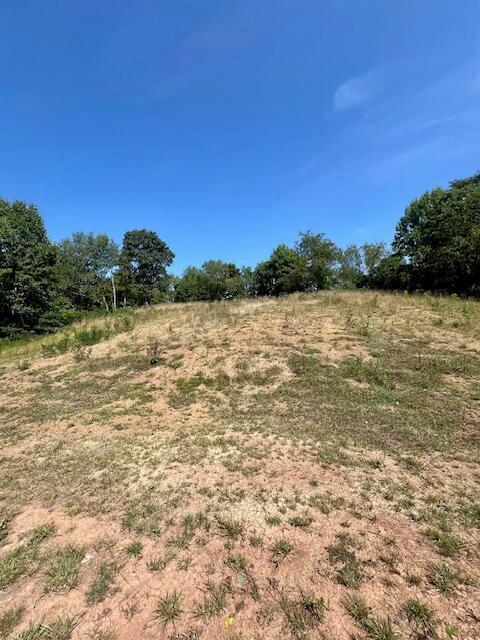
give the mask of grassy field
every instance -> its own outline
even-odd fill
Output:
[[[0,639],[188,640],[367,639],[480,638],[480,304],[459,299],[353,292],[326,293],[213,304],[165,305],[77,325],[57,335],[3,347],[0,354]]]

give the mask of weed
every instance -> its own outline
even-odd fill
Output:
[[[265,517],[265,519],[266,523],[271,526],[279,526],[281,523],[281,518],[277,515],[269,515]]]
[[[137,558],[140,557],[143,549],[143,545],[142,542],[138,541],[133,541],[126,547],[125,551],[127,555],[132,556]]]
[[[177,563],[177,569],[183,571],[187,571],[193,566],[194,562],[194,560],[192,556],[187,556],[184,558],[180,559]]]
[[[45,592],[64,590],[70,590],[76,586],[79,579],[80,565],[85,553],[84,548],[73,545],[68,545],[58,551],[55,559],[47,571],[47,580],[45,586]]]
[[[173,623],[183,614],[182,605],[182,596],[181,592],[174,591],[166,594],[166,596],[159,598],[155,611],[155,620],[161,627],[165,628],[169,623]]]
[[[88,603],[93,604],[103,602],[107,596],[112,592],[112,587],[118,568],[115,563],[103,563],[99,568],[95,578],[87,592],[86,597]]]
[[[280,607],[285,617],[287,626],[295,640],[302,640],[307,638],[309,631],[323,621],[325,616],[325,603],[324,599],[320,597],[316,597],[310,593],[300,592],[299,597],[293,599],[282,595],[280,602]]]
[[[444,631],[448,638],[454,638],[458,635],[458,630],[456,626],[445,622],[444,627]]]
[[[463,582],[468,582],[462,574],[445,563],[441,563],[439,564],[435,564],[431,567],[429,575],[429,582],[434,586],[442,593],[447,596],[453,595],[458,585]]]
[[[71,637],[76,625],[76,621],[72,618],[68,617],[64,618],[59,617],[53,622],[48,624],[40,623],[31,623],[25,631],[16,636],[14,640],[70,640]]]
[[[356,557],[355,552],[352,548],[354,544],[353,539],[347,534],[341,533],[336,536],[338,541],[335,545],[330,545],[327,549],[330,561],[334,564],[341,565],[337,570],[337,581],[341,584],[350,588],[354,588],[358,587],[362,580],[362,573],[360,564]]]
[[[111,629],[98,629],[88,635],[90,640],[117,640],[117,635],[115,631]]]
[[[167,554],[163,556],[156,556],[151,559],[147,564],[147,568],[152,572],[161,571],[165,569],[174,557],[172,554]]]
[[[217,584],[212,581],[206,582],[206,590],[208,594],[204,601],[197,606],[194,615],[199,618],[209,618],[215,616],[224,611],[227,605],[226,600],[226,596],[232,592],[232,586],[230,580],[227,579],[218,584]]]
[[[237,540],[242,537],[245,531],[245,524],[243,521],[230,517],[217,517],[217,525],[221,533],[227,537],[233,540]]]
[[[399,640],[400,636],[393,626],[392,620],[388,617],[377,616],[360,596],[352,596],[345,601],[345,607],[350,614],[363,629],[372,640]]]
[[[291,517],[288,521],[290,525],[298,528],[307,529],[312,523],[314,519],[308,515],[298,515]]]
[[[6,610],[0,615],[0,638],[5,639],[10,635],[13,630],[22,620],[25,610],[24,606],[17,606]]]
[[[11,551],[5,556],[0,559],[0,591],[6,588],[13,583],[20,577],[29,571],[33,571],[36,563],[39,559],[39,546],[55,529],[54,525],[48,524],[35,529],[28,543],[20,545]]]
[[[426,535],[437,544],[439,552],[442,556],[450,557],[454,556],[465,547],[465,543],[461,539],[447,531],[443,531],[438,529],[427,529]]]
[[[435,618],[435,613],[433,609],[426,604],[414,599],[409,599],[404,607],[405,614],[409,623],[414,627],[415,631],[420,638],[435,638],[437,634],[436,629],[438,624]]]
[[[24,371],[29,369],[31,365],[29,361],[27,360],[23,360],[19,363],[18,368],[20,371]]]
[[[237,571],[246,571],[248,567],[248,563],[247,559],[244,554],[238,553],[240,554],[235,554],[231,555],[225,560],[225,564],[231,568]]]
[[[288,539],[284,538],[279,538],[274,544],[271,550],[272,552],[272,561],[276,564],[285,559],[293,550],[293,545]]]
[[[255,534],[251,534],[249,538],[249,544],[254,548],[262,548],[263,544],[263,538],[259,535]]]

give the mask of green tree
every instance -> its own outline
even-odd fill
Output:
[[[383,260],[387,257],[388,253],[385,243],[381,242],[363,244],[361,248],[363,265],[363,270],[364,276],[368,278],[373,271],[378,267]]]
[[[142,304],[160,301],[167,291],[169,283],[166,269],[173,262],[174,254],[164,241],[160,239],[155,232],[144,230],[132,230],[125,233],[119,261],[119,283],[124,295],[124,303]]]
[[[62,292],[77,309],[90,309],[96,306],[104,306],[108,308],[113,306],[113,290],[111,280],[114,267],[118,264],[119,252],[116,243],[105,234],[98,234],[77,232],[67,239],[62,240],[58,245],[57,271],[59,284]]]
[[[356,288],[360,284],[363,274],[363,268],[362,253],[360,248],[354,244],[350,244],[345,249],[340,251],[339,256],[339,265],[337,275],[339,287],[347,289]]]
[[[228,263],[218,260],[211,260],[204,263],[201,268],[193,267],[188,267],[184,272],[182,278],[175,284],[175,300],[181,302],[197,300],[221,300],[230,299],[244,294],[244,285],[241,271],[232,263]]]
[[[411,288],[411,268],[399,254],[392,254],[381,260],[369,273],[366,283],[370,288],[403,291],[407,290]]]
[[[258,295],[271,295],[276,296],[309,289],[312,285],[312,278],[308,263],[305,257],[286,245],[282,244],[275,249],[268,260],[258,264],[255,271],[256,289]]]
[[[55,248],[48,239],[44,224],[36,206],[17,201],[11,203],[0,198],[0,330],[2,335],[12,335],[23,332],[38,330],[42,327],[47,328],[52,321],[55,325],[54,310],[54,302],[57,291],[54,268],[56,257]]]
[[[314,234],[310,231],[301,233],[296,248],[297,252],[306,262],[311,275],[312,286],[316,290],[321,290],[333,286],[335,279],[336,267],[341,253],[337,246],[326,237],[325,234]]]
[[[411,276],[410,288],[417,288],[476,294],[480,292],[480,172],[469,178],[453,181],[448,189],[438,188],[424,194],[409,205],[397,226],[393,246],[394,252],[398,255],[409,265]]]

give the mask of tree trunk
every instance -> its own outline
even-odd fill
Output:
[[[107,312],[109,312],[110,311],[105,296],[102,296],[105,307]]]
[[[115,311],[117,307],[116,296],[116,288],[115,284],[114,275],[112,274],[111,278],[113,294],[113,310]]]

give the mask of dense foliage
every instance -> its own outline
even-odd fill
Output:
[[[109,313],[117,308],[167,301],[225,300],[237,297],[287,294],[297,291],[317,291],[322,289],[363,287],[400,290],[427,290],[479,296],[480,292],[480,172],[472,177],[453,181],[448,189],[438,188],[424,194],[409,205],[397,226],[391,252],[381,243],[351,244],[342,250],[322,233],[302,232],[294,248],[281,243],[268,258],[253,269],[217,260],[209,260],[200,267],[189,266],[179,278],[167,273],[175,254],[155,232],[143,229],[126,231],[121,248],[108,235],[78,232],[56,244],[49,240],[41,217],[36,207],[20,201],[10,203],[0,198],[0,336],[9,337],[28,332],[52,330],[74,317],[79,311],[103,308]]]

